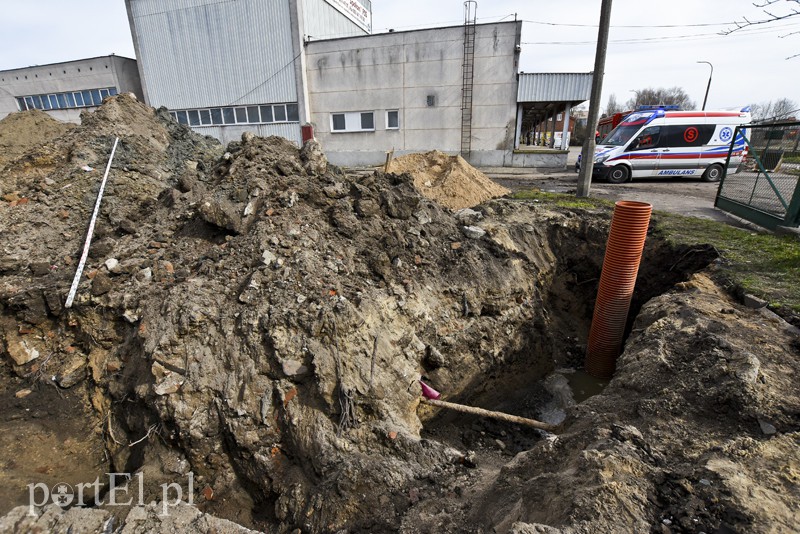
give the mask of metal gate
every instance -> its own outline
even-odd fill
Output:
[[[732,139],[737,139],[742,136],[746,145],[746,156],[738,168],[728,169],[735,142],[731,147],[715,201],[716,207],[759,225],[774,230],[777,226],[800,227],[800,153],[797,146],[800,141],[800,122],[738,126]]]

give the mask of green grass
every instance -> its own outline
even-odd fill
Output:
[[[553,205],[560,208],[569,209],[589,209],[601,207],[607,208],[609,207],[613,208],[613,203],[605,200],[590,198],[579,198],[574,195],[544,192],[534,189],[532,190],[518,191],[511,195],[511,198],[519,200],[531,200]]]
[[[800,312],[800,240],[795,236],[781,236],[750,231],[714,221],[660,212],[654,216],[658,232],[670,242],[689,244],[712,244],[724,260],[719,270],[729,281],[743,290],[765,300],[778,311]]]
[[[800,314],[800,240],[795,236],[780,236],[738,228],[720,222],[655,211],[653,218],[656,233],[669,242],[678,245],[710,244],[718,251],[722,259],[716,272],[733,287],[766,300],[773,309],[783,314]],[[511,196],[516,199],[536,201],[546,205],[567,209],[598,209],[613,210],[613,202],[590,198],[578,198],[573,195],[548,193],[536,190],[517,192]]]

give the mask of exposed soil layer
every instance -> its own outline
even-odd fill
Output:
[[[0,121],[0,170],[9,162],[24,154],[36,146],[43,145],[60,136],[76,126],[73,124],[60,122],[54,119],[44,112],[39,110],[31,110],[23,112],[9,114]]]
[[[459,209],[470,208],[491,199],[507,195],[511,191],[492,181],[479,170],[473,167],[459,155],[451,156],[439,151],[429,151],[431,152],[410,154],[393,159],[388,166],[388,172],[410,174],[413,178],[414,186],[423,196],[451,209]]]
[[[75,441],[74,428],[84,428],[78,449],[91,458],[102,445],[101,464],[61,459],[46,439],[54,479],[65,462],[81,463],[87,477],[102,469],[141,477],[142,506],[110,506],[108,483],[92,508],[10,508],[28,496],[8,497],[0,531],[99,529],[112,520],[126,532],[370,532],[791,532],[798,523],[798,331],[767,311],[746,309],[715,285],[713,248],[686,250],[649,235],[634,298],[631,329],[614,377],[606,386],[580,374],[610,217],[606,211],[554,211],[533,203],[496,199],[456,213],[421,194],[409,173],[352,177],[326,162],[316,143],[299,148],[283,139],[246,136],[224,149],[124,95],[111,98],[79,127],[22,157],[27,163],[0,177],[0,187],[28,200],[0,203],[0,334],[3,362],[1,393],[9,408],[0,422],[9,432],[48,431],[53,417],[61,419],[56,438]],[[553,434],[420,406],[420,375],[449,400],[559,423]],[[102,169],[116,134],[121,137],[84,277],[73,308],[63,308],[101,176]],[[182,485],[185,504],[160,515],[164,484]],[[44,454],[5,438],[1,457],[13,460]],[[39,472],[21,471],[0,462],[0,475],[39,483]],[[65,395],[64,409],[25,409],[52,403],[57,392]]]

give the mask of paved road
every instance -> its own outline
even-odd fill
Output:
[[[669,177],[663,178],[638,179],[624,184],[612,184],[595,181],[591,183],[590,196],[615,201],[620,199],[647,202],[653,205],[654,209],[702,218],[715,220],[738,226],[757,228],[749,223],[715,208],[714,201],[719,184],[703,182],[698,178]],[[579,152],[579,147],[572,147],[568,159],[568,169],[562,171],[503,168],[481,168],[482,171],[495,181],[508,188],[514,190],[537,188],[543,191],[574,194],[577,188],[578,174],[574,172],[574,163]]]
[[[610,184],[602,182],[593,182],[590,189],[590,196],[614,201],[623,199],[647,202],[653,205],[655,209],[691,216],[727,222],[731,222],[734,218],[714,207],[714,201],[719,184],[702,182],[697,179],[678,178],[666,179],[639,179],[623,184]],[[513,173],[496,169],[481,169],[493,180],[510,189],[515,190],[537,188],[543,191],[572,194],[576,193],[578,176],[575,172],[521,173]]]

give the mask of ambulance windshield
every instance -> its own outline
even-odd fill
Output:
[[[642,125],[630,126],[621,124],[609,133],[609,135],[600,142],[601,145],[618,146],[624,145],[638,132]]]

